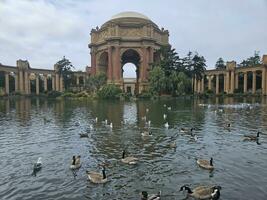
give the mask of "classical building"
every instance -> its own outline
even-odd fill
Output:
[[[148,88],[148,73],[150,68],[150,64],[156,59],[159,59],[159,55],[155,51],[163,46],[169,45],[169,33],[167,30],[161,29],[152,21],[148,17],[136,12],[124,12],[114,16],[99,28],[97,27],[91,30],[91,42],[89,45],[91,52],[91,73],[95,74],[98,72],[102,72],[106,74],[109,83],[114,83],[124,90],[128,88],[129,91],[135,91],[137,94]],[[123,66],[127,63],[133,63],[136,67],[136,81],[131,80],[131,84],[123,79]],[[123,86],[127,83],[127,87]],[[128,87],[136,87],[130,89]]]
[[[208,90],[212,91],[216,94],[224,93],[229,94],[233,94],[235,91],[243,93],[259,94],[266,95],[267,93],[267,76],[266,72],[267,64],[267,55],[263,55],[262,64],[256,66],[242,67],[238,67],[235,61],[227,62],[225,69],[206,70],[201,80],[197,80],[195,77],[192,81],[193,91],[196,93],[203,93]]]

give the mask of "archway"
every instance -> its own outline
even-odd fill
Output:
[[[121,74],[123,78],[123,88],[124,92],[126,92],[132,95],[137,94],[138,94],[138,89],[139,87],[138,82],[140,75],[140,57],[139,53],[135,50],[131,49],[128,49],[123,53],[121,57],[122,65]]]

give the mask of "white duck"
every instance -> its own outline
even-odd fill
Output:
[[[167,128],[168,130],[169,126],[168,122],[167,121],[164,125],[166,129]]]

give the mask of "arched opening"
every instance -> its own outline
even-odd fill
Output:
[[[135,50],[131,49],[128,49],[123,53],[121,58],[122,64],[122,69],[121,71],[123,79],[123,88],[124,92],[131,94],[131,95],[138,94],[138,80],[140,76],[140,68],[139,70],[140,62],[140,57],[139,53]]]
[[[101,72],[107,74],[108,66],[108,53],[106,52],[104,52],[100,54],[98,61],[98,65],[97,72]]]

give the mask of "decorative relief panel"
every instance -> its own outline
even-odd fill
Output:
[[[138,28],[120,28],[119,33],[120,31],[120,36],[123,37],[125,36],[130,37],[142,37],[143,33],[142,35],[142,29]]]

